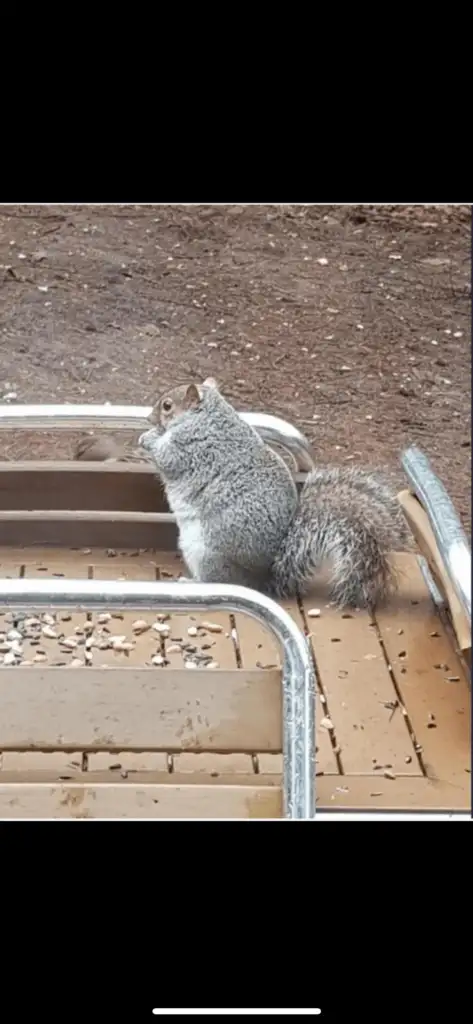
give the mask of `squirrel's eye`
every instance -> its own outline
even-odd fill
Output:
[[[172,401],[168,399],[165,399],[162,404],[162,408],[164,412],[167,412],[171,411],[172,407]]]

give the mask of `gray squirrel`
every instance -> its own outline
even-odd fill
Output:
[[[356,468],[323,468],[310,471],[299,495],[290,471],[282,458],[264,443],[255,429],[246,423],[220,393],[213,378],[202,383],[178,386],[158,400],[149,417],[153,427],[141,435],[139,442],[151,458],[165,486],[168,503],[178,522],[180,549],[193,578],[202,582],[225,582],[246,585],[280,598],[306,592],[326,565],[331,568],[330,595],[335,605],[375,608],[396,584],[387,556],[390,551],[406,549],[409,534],[397,498],[382,475]]]

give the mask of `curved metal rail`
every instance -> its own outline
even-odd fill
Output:
[[[149,426],[148,417],[151,411],[151,406],[66,404],[62,405],[0,405],[0,429],[56,430],[61,429],[69,430],[98,428],[103,429],[142,429]],[[242,412],[239,416],[257,430],[265,442],[283,449],[291,458],[298,472],[306,472],[313,468],[314,461],[309,441],[296,427],[281,418],[264,413]]]
[[[183,612],[195,612],[196,608],[217,609],[247,614],[271,630],[279,642],[283,652],[283,697],[284,807],[286,817],[293,819],[313,819],[315,815],[315,676],[307,641],[288,613],[271,599],[251,589],[227,584],[175,583],[128,581],[92,581],[57,579],[30,580],[26,579],[0,579],[0,607],[21,609],[54,608],[60,607],[102,610],[113,608],[136,610],[166,609]]]
[[[402,455],[402,464],[414,492],[421,502],[429,518],[438,547],[451,581],[471,628],[471,553],[466,536],[454,507],[443,485],[433,470],[428,459],[418,447],[412,445]]]

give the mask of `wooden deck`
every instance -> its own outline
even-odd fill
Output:
[[[27,631],[18,665],[0,665],[0,817],[276,817],[281,815],[281,655],[270,634],[245,615],[207,614],[161,616],[119,613],[102,624],[96,613],[57,613],[53,630],[59,638],[48,637],[5,613],[0,618],[0,631]],[[401,579],[397,597],[372,622],[366,612],[338,613],[317,597],[284,605],[300,627],[310,636],[317,674],[317,805],[318,809],[383,810],[470,810],[470,690],[464,664],[456,654],[452,637],[435,610],[414,555],[395,556]],[[1,576],[54,576],[126,579],[173,578],[183,570],[179,559],[172,551],[107,552],[103,549],[72,550],[28,547],[0,549]],[[133,648],[121,651],[85,643],[90,636],[124,635]],[[143,618],[149,626],[161,618],[161,631],[150,627],[137,636],[132,624]],[[78,646],[65,650],[59,637],[75,637]]]

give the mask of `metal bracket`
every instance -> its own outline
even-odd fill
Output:
[[[414,492],[422,504],[428,516],[434,536],[448,575],[471,629],[471,553],[466,536],[454,507],[443,485],[433,470],[428,459],[418,447],[412,445],[402,455],[402,464]]]
[[[54,430],[63,429],[71,430],[96,428],[103,429],[123,429],[142,430],[149,426],[148,416],[151,412],[151,406],[66,404],[62,405],[10,405],[0,404],[0,429]],[[309,440],[296,427],[281,418],[264,413],[240,412],[241,418],[256,429],[266,443],[280,448],[290,456],[297,472],[308,472],[314,465],[314,460]]]
[[[307,640],[287,612],[271,599],[251,589],[227,584],[206,584],[191,582],[96,581],[60,579],[22,580],[0,579],[0,607],[25,610],[65,607],[86,610],[103,610],[113,608],[136,610],[168,609],[173,611],[193,612],[197,607],[248,614],[272,632],[280,644],[283,656],[283,746],[284,762],[283,775],[285,816],[291,819],[313,819],[315,815],[315,675]]]

